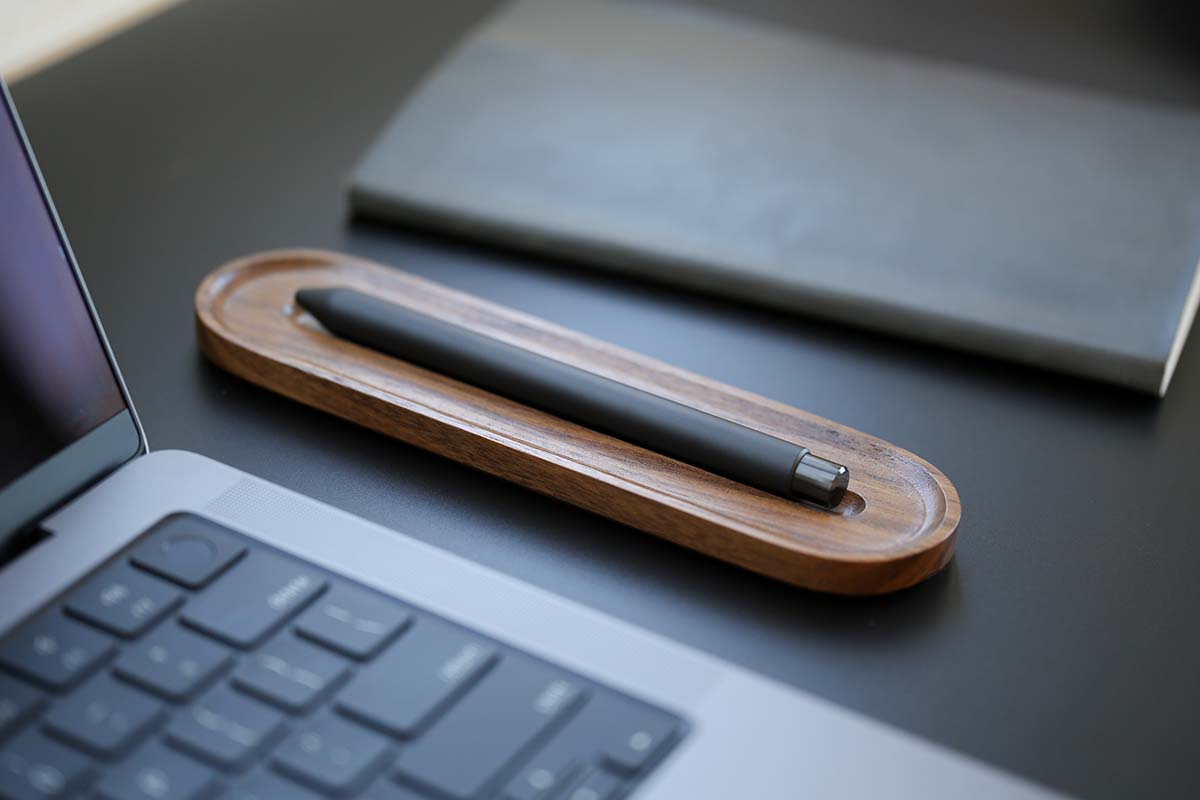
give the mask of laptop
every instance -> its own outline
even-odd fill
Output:
[[[6,89],[0,121],[0,722],[0,798],[91,797],[136,800],[364,797],[379,800],[698,798],[901,797],[1046,798],[1047,791],[989,767],[194,453],[151,450]]]

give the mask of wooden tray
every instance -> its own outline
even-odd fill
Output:
[[[219,267],[198,288],[195,301],[200,345],[215,363],[256,384],[401,440],[747,569],[810,589],[841,594],[880,594],[910,586],[936,573],[951,559],[960,515],[959,495],[941,471],[914,455],[861,432],[395,269],[338,253],[290,249],[253,255]],[[292,301],[297,288],[329,285],[348,285],[803,445],[850,467],[852,491],[838,508],[830,511],[774,496],[331,336]]]

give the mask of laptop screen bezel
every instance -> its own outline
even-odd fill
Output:
[[[146,437],[68,240],[6,83],[0,79],[0,91],[8,115],[0,124],[13,124],[27,160],[35,178],[46,212],[50,218],[123,400],[125,409],[42,462],[0,490],[0,552],[14,534],[34,524],[45,515],[130,460],[149,451]]]

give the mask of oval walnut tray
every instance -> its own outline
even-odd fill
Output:
[[[226,264],[207,276],[196,293],[198,336],[203,350],[216,364],[254,383],[372,429],[717,558],[799,586],[840,594],[880,594],[910,586],[938,572],[952,557],[961,508],[955,488],[940,471],[914,455],[861,432],[395,269],[342,254],[307,249],[260,253]],[[777,497],[331,336],[292,301],[298,287],[327,285],[350,286],[797,443],[848,466],[852,490],[840,507],[830,511]]]

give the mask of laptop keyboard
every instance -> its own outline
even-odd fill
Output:
[[[0,798],[95,797],[111,800],[159,800],[360,797],[376,800],[611,800],[627,797],[687,732],[682,718],[191,514],[175,514],[163,520],[0,642]]]

